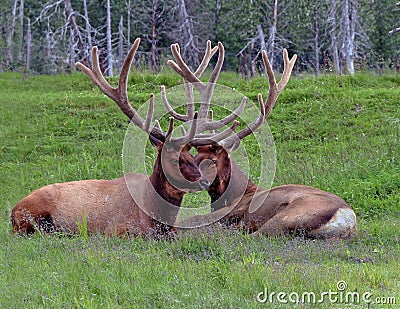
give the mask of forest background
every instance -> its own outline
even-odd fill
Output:
[[[224,42],[227,52],[224,70],[240,72],[246,78],[258,74],[262,70],[260,55],[263,49],[267,51],[275,69],[281,69],[280,55],[283,48],[299,55],[299,61],[296,67],[297,72],[351,74],[357,71],[371,70],[381,72],[389,70],[399,71],[399,55],[400,35],[395,34],[400,26],[399,4],[392,0],[252,0],[245,1],[229,0],[128,0],[122,1],[100,0],[53,0],[48,2],[32,0],[2,0],[0,6],[0,71],[20,71],[44,74],[51,74],[73,71],[75,61],[89,62],[90,49],[95,45],[99,46],[102,67],[106,75],[118,74],[121,63],[135,37],[142,37],[142,42],[136,64],[139,68],[157,72],[162,69],[169,54],[170,43],[179,42],[184,59],[194,67],[197,63],[207,40]]]

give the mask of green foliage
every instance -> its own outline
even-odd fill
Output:
[[[10,212],[15,203],[34,189],[50,183],[93,178],[111,179],[122,175],[121,152],[127,121],[118,108],[81,74],[57,76],[37,76],[26,79],[17,74],[0,74],[0,135],[1,139],[0,234],[0,307],[9,308],[230,308],[261,308],[265,307],[288,308],[287,304],[259,304],[255,297],[266,288],[275,292],[324,292],[334,290],[339,279],[347,282],[349,291],[370,292],[376,297],[397,297],[398,305],[400,285],[399,277],[400,231],[399,227],[400,197],[399,141],[400,125],[398,106],[400,82],[397,76],[358,75],[350,77],[293,78],[279,99],[269,119],[276,145],[278,165],[274,185],[289,183],[308,184],[338,194],[353,206],[358,216],[358,237],[349,241],[324,241],[295,238],[257,238],[213,227],[178,232],[177,239],[171,242],[128,238],[122,239],[86,234],[85,221],[81,222],[80,237],[50,236],[38,233],[30,237],[17,237],[10,232]],[[171,87],[182,82],[167,71],[156,76],[146,73],[135,73],[130,77],[129,96],[136,107],[148,99],[150,92],[157,92],[161,83]],[[259,91],[266,95],[267,81],[262,77],[245,82],[232,73],[223,73],[220,83],[236,88],[254,101]],[[298,304],[299,308],[332,308],[333,304],[326,301],[320,304]],[[188,203],[196,203],[198,196],[189,194]],[[396,308],[396,306],[372,304],[374,308]],[[336,304],[343,308],[351,304]]]
[[[63,1],[56,6],[57,1],[46,1],[24,0],[24,18],[22,28],[17,17],[12,43],[12,59],[6,59],[6,38],[11,28],[11,10],[14,1],[9,0],[0,2],[0,20],[2,27],[0,38],[0,71],[23,71],[25,67],[25,54],[27,30],[27,18],[32,22],[32,46],[30,70],[35,73],[47,74],[74,71],[71,61],[70,35]],[[261,25],[267,42],[272,21],[274,1],[203,0],[185,2],[187,10],[194,24],[193,35],[201,51],[204,47],[206,40],[212,40],[214,44],[219,41],[224,43],[227,53],[225,68],[236,71],[239,66],[236,56],[249,42],[257,36],[257,26]],[[309,0],[293,1],[279,0],[278,5],[277,36],[276,41],[279,50],[284,47],[298,54],[302,70],[310,70],[314,62],[314,21],[318,23],[320,55],[320,65],[325,64],[324,69],[329,70],[332,59],[321,60],[323,51],[330,58],[331,32],[331,21],[329,15],[331,1],[323,0],[313,1]],[[366,70],[371,68],[379,70],[394,69],[400,41],[400,35],[388,36],[388,32],[399,25],[399,14],[394,1],[388,0],[373,1],[367,0],[357,0],[356,59],[356,68]],[[169,47],[171,43],[177,42],[181,36],[180,27],[177,23],[179,11],[177,0],[145,0],[141,1],[131,1],[130,32],[129,43],[137,37],[142,37],[142,43],[139,49],[140,57],[140,66],[146,68],[153,34],[156,41],[156,51],[159,67],[165,66],[165,58],[170,57]],[[105,48],[106,1],[86,0],[90,23],[93,28],[91,32],[91,44],[99,46],[100,50]],[[117,62],[119,56],[117,46],[119,23],[122,16],[125,39],[123,43],[126,52],[128,41],[127,26],[128,12],[127,1],[111,1],[111,23],[114,46],[113,57]],[[84,14],[83,1],[71,0],[75,20],[80,29],[84,45],[88,44]],[[52,5],[42,18],[38,18],[45,5]],[[341,9],[342,1],[335,0],[338,6],[338,16]],[[151,26],[155,18],[155,29]],[[102,54],[103,60],[106,55]]]

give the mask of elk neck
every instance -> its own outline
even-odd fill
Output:
[[[224,206],[229,205],[232,201],[237,199],[241,194],[243,199],[249,195],[253,196],[256,190],[257,190],[258,186],[252,182],[244,172],[242,172],[236,162],[231,158],[229,159],[230,164],[226,164],[224,168],[219,172],[210,188],[209,188],[208,192],[211,198],[211,202],[216,204],[217,207],[213,207],[218,209]],[[243,190],[243,183],[247,183],[247,185],[244,194],[242,194]],[[225,198],[222,200],[219,199],[224,195]],[[226,205],[220,205],[221,203]]]
[[[150,181],[153,187],[158,194],[164,201],[179,207],[181,205],[185,192],[180,190],[176,188],[171,184],[169,182],[167,178],[164,173],[161,162],[161,157],[159,153],[156,160],[154,165],[153,172],[150,176]]]

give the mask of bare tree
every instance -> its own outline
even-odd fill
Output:
[[[32,25],[42,22],[42,20],[47,20],[49,25],[47,30],[49,35],[46,39],[50,39],[50,32],[53,37],[57,37],[54,41],[56,42],[54,50],[59,53],[58,57],[62,57],[62,59],[68,59],[69,66],[69,70],[73,69],[75,61],[83,61],[88,54],[86,45],[80,28],[76,19],[77,16],[82,17],[79,13],[74,10],[71,3],[71,0],[59,0],[55,1],[50,1],[43,5],[43,8],[33,22]],[[52,30],[49,20],[53,18],[59,22],[54,24],[60,24],[62,25]],[[55,56],[51,54],[51,49],[49,49],[47,57],[52,58]],[[68,41],[68,48],[65,50],[63,43]],[[64,10],[59,8],[64,4]],[[48,44],[48,40],[47,42],[44,44]]]
[[[313,26],[313,30],[314,38],[313,40],[314,44],[315,64],[315,75],[318,76],[320,71],[319,62],[319,53],[320,49],[319,42],[319,24],[318,20],[319,16],[319,5],[315,3],[314,8],[314,14],[313,19],[314,17]]]
[[[331,5],[330,7],[328,20],[330,24],[330,28],[331,48],[332,55],[333,59],[334,69],[337,74],[341,74],[342,72],[339,57],[339,41],[337,35],[338,30],[337,13],[337,0],[331,0]]]
[[[132,8],[135,13],[135,21],[138,26],[136,30],[138,32],[143,36],[145,45],[144,48],[147,52],[140,52],[141,55],[145,57],[148,68],[152,71],[157,71],[160,63],[159,58],[162,52],[166,47],[161,45],[160,40],[164,43],[175,34],[172,29],[173,29],[171,11],[172,13],[174,6],[171,4],[176,4],[176,0],[141,0],[143,1],[133,2],[134,7]]]
[[[90,67],[91,65],[91,61],[90,52],[92,48],[92,43],[91,28],[92,28],[89,21],[89,17],[88,13],[87,2],[86,0],[83,0],[84,11],[85,25],[86,40],[85,57],[86,62]]]
[[[113,65],[112,44],[112,39],[111,18],[111,9],[110,0],[107,0],[106,10],[107,12],[107,16],[106,20],[107,30],[106,36],[107,44],[107,66],[105,72],[106,76],[113,76]]]
[[[355,0],[344,0],[343,9],[343,17],[344,39],[343,46],[342,50],[345,60],[347,72],[352,75],[354,74],[354,60],[355,38],[355,29],[357,17],[357,5]]]
[[[155,71],[156,62],[157,44],[157,36],[156,29],[158,20],[157,13],[157,2],[156,0],[152,0],[151,3],[151,34],[150,41],[151,45],[150,52],[150,69],[151,71]]]
[[[131,0],[128,0],[128,2],[126,2],[127,10],[127,32],[126,37],[127,45],[130,49],[131,43],[130,44],[131,31]]]
[[[24,23],[24,0],[20,0],[19,15],[19,35],[17,47],[18,53],[18,62],[22,62],[23,56],[23,39],[24,33],[23,35]]]
[[[195,32],[194,24],[192,18],[188,13],[186,7],[185,0],[177,0],[178,20],[179,24],[177,28],[177,40],[182,49],[181,53],[187,64],[193,67],[197,67],[199,63],[199,47],[198,38]]]
[[[259,23],[257,26],[257,36],[259,40],[260,44],[260,47],[261,51],[264,50],[266,51],[266,45],[264,33],[261,25]]]
[[[361,26],[358,20],[358,5],[357,0],[345,0],[341,1],[335,0],[331,0],[331,4],[328,21],[330,25],[331,48],[335,70],[336,73],[341,74],[343,71],[339,56],[343,58],[343,64],[347,73],[353,75],[355,71],[354,63],[356,54],[356,47],[361,47],[368,39]]]
[[[67,18],[67,24],[70,30],[70,50],[71,66],[72,68],[77,60],[81,61],[84,59],[85,49],[85,45],[79,28],[76,21],[75,11],[73,9],[71,4],[71,0],[64,0],[65,9],[65,13]]]
[[[13,61],[12,48],[12,40],[14,35],[15,29],[16,14],[18,2],[18,0],[14,0],[13,5],[11,10],[11,14],[9,22],[7,27],[6,40],[5,62],[5,64],[6,69],[8,69],[9,65],[9,63]]]
[[[125,40],[123,32],[123,17],[121,14],[120,18],[118,36],[118,70],[120,71],[122,68],[125,55],[124,48],[124,40]]]
[[[25,62],[26,72],[29,72],[30,68],[30,64],[31,50],[32,42],[31,23],[30,18],[28,18],[27,20],[27,24],[26,41],[26,60]]]
[[[270,27],[268,42],[267,44],[268,46],[267,54],[270,61],[271,66],[274,67],[275,51],[275,43],[277,30],[278,10],[278,0],[274,0],[272,23]]]

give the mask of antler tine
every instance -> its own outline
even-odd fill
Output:
[[[215,121],[214,122],[212,118],[207,122],[202,122],[199,126],[198,131],[201,132],[208,130],[217,130],[230,123],[234,120],[243,112],[247,102],[247,98],[243,96],[243,98],[240,105],[229,115],[221,120]],[[212,112],[210,109],[209,113]]]
[[[234,135],[232,135],[239,124],[239,122],[235,120],[231,127],[218,134],[210,134],[196,135],[196,138],[190,143],[194,146],[206,145],[214,142],[220,142],[228,147],[232,144],[236,143],[253,132],[262,125],[265,119],[265,107],[262,98],[261,94],[259,94],[258,98],[260,113],[256,120],[254,120],[251,124]],[[242,103],[244,109],[244,105],[246,102],[246,98],[243,98]]]
[[[164,105],[169,114],[174,118],[178,120],[183,121],[185,122],[189,120],[189,119],[188,115],[182,115],[176,112],[175,111],[169,103],[167,97],[166,98],[166,93],[165,86],[163,85],[159,88],[161,88],[161,98]]]
[[[112,87],[106,80],[103,75],[100,68],[98,56],[98,47],[92,47],[92,58],[93,68],[91,69],[79,62],[76,63],[76,67],[78,68],[89,77],[89,79],[99,87],[101,91],[114,101],[125,115],[137,126],[159,140],[164,141],[165,139],[165,133],[157,127],[150,128],[150,123],[153,116],[153,107],[149,109],[145,120],[138,114],[135,108],[133,108],[128,99],[127,86],[127,79],[134,56],[140,44],[140,38],[137,38],[128,53],[125,59],[122,67],[117,88]],[[152,99],[150,96],[150,102]]]
[[[218,42],[218,51],[219,49],[218,59],[213,71],[213,72],[209,81],[209,83],[215,83],[218,78],[221,71],[224,60],[225,54],[225,52],[223,44],[220,42]]]
[[[285,48],[283,52],[284,66],[284,70],[280,81],[277,85],[275,78],[274,73],[271,66],[266,52],[262,50],[262,56],[265,66],[267,74],[270,87],[265,105],[266,117],[270,114],[280,93],[284,89],[287,84],[289,80],[295,63],[297,58],[296,54],[290,59],[289,59],[287,50]]]
[[[218,134],[207,134],[197,135],[191,143],[192,146],[199,146],[206,145],[214,143],[219,142],[227,138],[234,133],[234,132],[239,124],[239,123],[240,122],[235,120],[231,127],[226,129],[222,132]]]
[[[194,139],[196,133],[198,118],[198,114],[199,113],[195,112],[190,128],[189,132],[187,133],[183,136],[175,139],[174,143],[178,144],[179,145],[184,145],[190,142]]]
[[[174,122],[174,118],[170,116],[170,122],[168,130],[167,135],[166,143],[170,143],[177,146],[179,145],[183,145],[187,144],[193,140],[195,138],[196,132],[198,114],[197,111],[194,115],[192,122],[190,126],[190,129],[188,133],[181,127],[181,131],[186,133],[182,137],[172,138],[172,133]]]
[[[211,48],[211,42],[207,40],[207,47],[202,62],[194,74],[184,62],[181,56],[178,43],[171,45],[171,49],[176,62],[172,60],[168,61],[169,65],[179,74],[184,78],[184,83],[187,100],[187,105],[188,111],[186,115],[177,114],[168,102],[164,87],[162,87],[162,99],[168,111],[173,118],[183,121],[189,121],[191,111],[188,109],[194,108],[193,85],[198,89],[201,95],[201,103],[197,121],[193,121],[192,124],[196,124],[197,129],[193,129],[193,125],[189,124],[190,132],[194,132],[192,145],[204,145],[211,142],[219,142],[230,138],[239,123],[238,121],[234,121],[244,110],[247,98],[244,97],[239,107],[231,114],[219,121],[214,121],[210,109],[211,98],[215,87],[215,83],[218,78],[222,68],[225,52],[223,44],[219,42],[217,47]],[[261,97],[259,101],[262,106],[260,109],[261,113],[255,121],[247,127],[239,132],[239,135],[235,136],[236,140],[244,137],[248,135],[261,125],[265,118],[265,108]],[[218,59],[208,83],[204,84],[198,79],[205,70],[211,58],[219,50]],[[225,130],[221,133],[214,132],[233,121],[232,127]],[[209,130],[211,134],[202,134],[202,132]]]
[[[207,42],[207,46],[206,51],[204,55],[203,59],[197,70],[196,70],[194,74],[199,78],[200,78],[202,74],[203,74],[209,63],[209,62],[214,54],[218,51],[218,46],[216,46],[213,48],[211,48],[211,42],[209,39]]]
[[[171,50],[176,61],[169,60],[168,62],[172,69],[173,69],[184,78],[184,86],[186,95],[187,103],[186,105],[187,109],[186,115],[179,114],[173,110],[167,99],[165,92],[165,88],[161,88],[162,96],[162,100],[166,108],[172,117],[181,121],[189,121],[193,119],[194,107],[193,83],[201,94],[202,98],[202,103],[200,108],[199,117],[201,120],[200,124],[207,123],[207,120],[205,115],[209,108],[209,101],[212,95],[213,88],[214,86],[209,87],[210,83],[204,84],[199,79],[207,67],[213,55],[219,50],[223,49],[223,45],[219,43],[219,45],[211,49],[211,41],[208,40],[206,50],[202,60],[197,70],[193,73],[185,63],[182,58],[178,44],[171,44]],[[204,128],[206,127],[203,125],[197,125],[197,129],[199,132],[199,127]],[[225,124],[219,124],[218,127],[221,127]],[[221,54],[219,57],[219,62],[221,62]],[[218,77],[214,72],[213,77]],[[220,71],[220,68],[216,69]],[[201,131],[205,131],[202,128]]]
[[[151,131],[149,131],[154,113],[154,95],[155,94],[151,93],[149,103],[148,110],[144,124],[143,129],[143,130],[148,133]]]
[[[186,106],[186,115],[183,115],[176,112],[169,103],[166,94],[165,86],[163,85],[160,87],[161,91],[161,95],[162,101],[166,109],[171,116],[178,120],[183,121],[185,122],[193,119],[194,109],[194,100],[193,91],[191,85],[186,81],[184,81],[184,84],[187,101]]]
[[[121,71],[119,82],[117,88],[113,88],[106,80],[103,75],[100,68],[98,57],[98,49],[95,45],[92,49],[92,57],[93,69],[91,69],[79,62],[76,63],[76,67],[86,74],[101,90],[105,94],[117,103],[121,110],[133,121],[139,125],[143,125],[143,119],[138,115],[136,111],[129,103],[127,97],[127,78],[131,64],[131,63],[140,43],[140,39],[136,39],[124,61],[123,68]]]
[[[248,126],[237,133],[236,136],[231,136],[226,139],[222,141],[224,145],[228,145],[228,148],[232,144],[236,143],[244,138],[249,135],[262,125],[268,115],[271,111],[280,93],[288,83],[294,64],[297,58],[296,54],[289,60],[287,51],[285,48],[283,55],[285,66],[283,74],[281,80],[277,85],[274,74],[265,50],[262,54],[266,69],[270,86],[270,87],[266,103],[264,105],[262,94],[258,94],[258,100],[260,109],[260,113],[257,119],[252,123]]]
[[[220,46],[216,46],[213,48],[211,48],[211,42],[212,41],[208,40],[206,50],[203,58],[198,68],[195,72],[194,75],[199,78],[203,74],[209,63],[214,54],[219,50],[220,50]],[[208,90],[210,86],[210,80],[205,87],[201,86],[202,89],[200,91],[202,95],[202,102],[199,113],[199,117],[202,125],[206,120],[206,114],[203,106],[207,103],[207,111],[209,108],[209,101],[211,97],[208,96],[207,93],[212,92],[214,86],[212,86],[212,89]],[[193,86],[190,82],[185,82],[185,88],[188,100],[191,98],[193,102]],[[219,57],[220,59],[220,54]],[[189,104],[188,107],[189,109]]]
[[[186,135],[187,133],[187,132],[183,126],[183,125],[180,126],[181,132],[182,135]]]
[[[221,70],[225,55],[224,45],[220,42],[218,42],[218,51],[219,51],[217,63],[216,64],[209,80],[205,88],[201,93],[202,95],[202,100],[201,105],[199,111],[199,118],[202,119],[207,119],[208,111],[209,111],[210,103],[213,93],[215,87],[215,83],[219,76]]]
[[[234,142],[238,140],[241,140],[252,133],[258,128],[262,125],[265,120],[265,108],[261,94],[259,94],[258,97],[259,106],[260,110],[260,113],[256,120],[255,120],[248,126],[240,131],[234,136],[229,137],[223,141],[224,146],[225,145],[229,145]]]
[[[155,127],[161,131],[162,131],[160,124],[158,120],[155,120]]]
[[[204,85],[200,80],[189,68],[183,60],[181,55],[180,52],[179,46],[177,43],[171,45],[171,50],[176,62],[172,60],[168,60],[168,62],[167,62],[173,70],[174,70],[185,79],[189,82],[194,83],[201,85],[200,89],[204,88]]]
[[[172,117],[169,118],[169,123],[168,130],[167,130],[165,143],[171,142],[172,134],[174,126],[174,118]]]
[[[173,69],[184,78],[184,86],[187,100],[186,109],[186,115],[182,115],[174,111],[170,104],[168,102],[165,92],[165,88],[163,85],[161,89],[162,95],[162,100],[166,108],[171,116],[181,121],[188,121],[193,119],[194,111],[194,104],[193,85],[190,83],[201,83],[197,85],[199,91],[202,91],[205,87],[200,81],[199,79],[204,72],[211,58],[217,50],[217,48],[211,48],[211,41],[207,41],[207,46],[202,62],[194,74],[184,62],[182,58],[180,53],[180,49],[178,44],[171,44],[171,50],[178,64],[171,60],[168,61],[168,63],[171,67]]]

